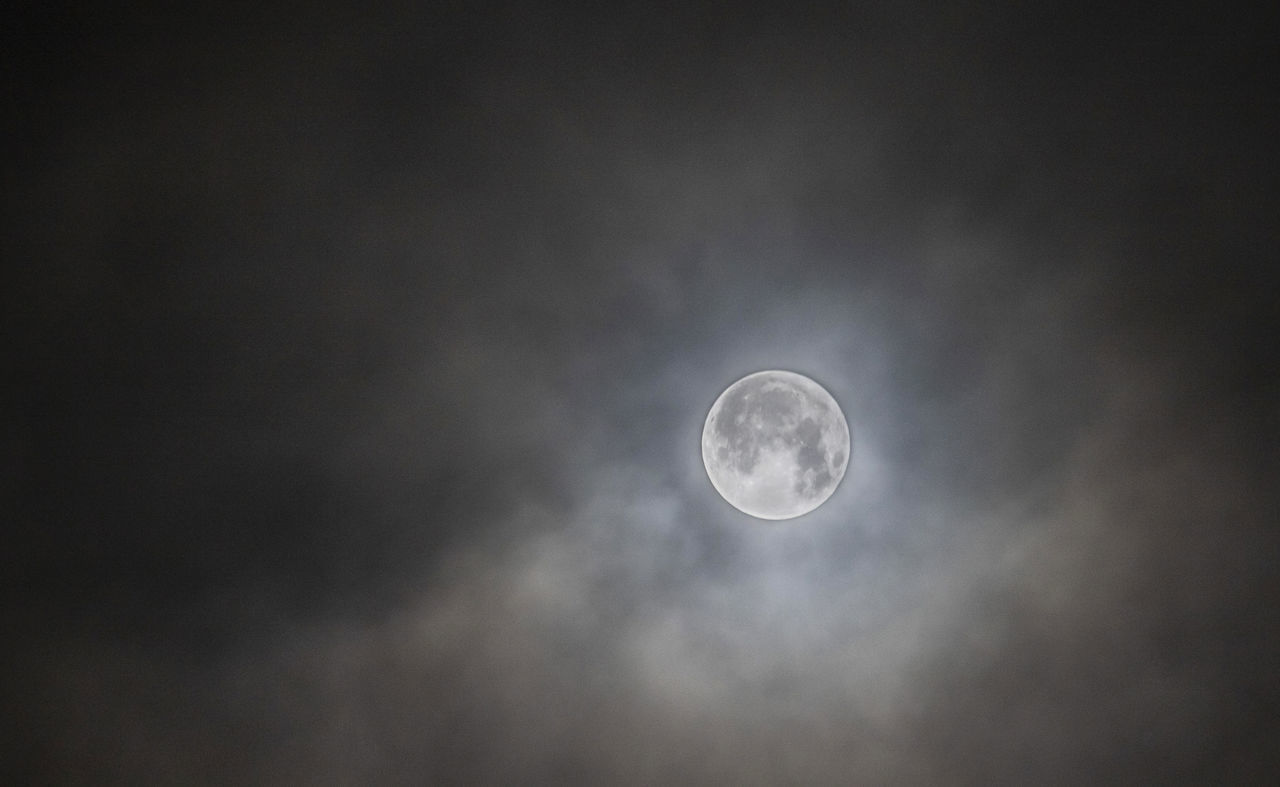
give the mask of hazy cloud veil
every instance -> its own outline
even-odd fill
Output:
[[[265,11],[251,20],[142,17],[59,60],[46,52],[92,22],[24,11],[30,84],[10,91],[32,111],[10,130],[31,142],[6,201],[8,251],[31,263],[5,298],[22,378],[6,443],[6,498],[18,514],[6,541],[5,770],[38,783],[615,783],[856,784],[1250,782],[1275,768],[1275,404],[1265,331],[1274,158],[1243,63],[1262,46],[1246,24],[1205,32],[1195,17],[1115,10],[1106,18],[1047,4],[967,13],[869,6],[834,18],[724,10],[513,13],[480,4],[413,14],[331,9],[303,21]],[[854,439],[846,480],[824,506],[793,522],[752,521],[718,498],[701,467],[699,436],[708,407],[732,380],[767,367],[811,375],[840,401]]]

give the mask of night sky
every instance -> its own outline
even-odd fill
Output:
[[[3,386],[7,416],[0,438],[0,781],[46,784],[932,784],[1263,783],[1280,768],[1280,387],[1277,360],[1280,231],[1273,31],[1220,7],[872,2],[821,14],[743,5],[412,3],[73,12],[21,1],[4,22]],[[741,375],[774,367],[812,376],[840,402],[854,438],[849,473],[827,504],[795,521],[767,522],[738,513],[715,493],[700,462],[701,424],[716,396]]]

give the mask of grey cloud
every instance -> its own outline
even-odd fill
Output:
[[[2,696],[14,775],[57,783],[1070,783],[1250,781],[1273,767],[1274,654],[1274,379],[1266,371],[1261,266],[1241,248],[1274,248],[1245,198],[1262,194],[1257,174],[1226,156],[1199,157],[1196,138],[1252,150],[1246,87],[1225,89],[1125,54],[1135,41],[1158,63],[1186,40],[1175,29],[1143,38],[1145,18],[1103,28],[1041,6],[1026,13],[919,19],[888,8],[836,20],[723,21],[715,14],[526,17],[460,9],[437,18],[264,20],[252,33],[228,21],[187,53],[157,42],[75,73],[49,105],[65,126],[17,175],[32,195],[13,248],[47,264],[28,272],[11,299],[30,390],[19,394],[12,452],[19,526],[8,537],[5,611],[15,635]],[[826,505],[790,524],[748,521],[716,496],[701,466],[698,440],[707,409],[729,382],[766,367],[808,373],[837,398],[854,434],[848,476]],[[158,78],[167,86],[84,119],[158,51],[187,68]],[[1203,68],[1230,71],[1236,60],[1196,39]],[[1177,114],[1183,103],[1226,103],[1219,116]]]

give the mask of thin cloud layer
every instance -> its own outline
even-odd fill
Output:
[[[1144,15],[1092,22],[1049,7],[961,19],[873,9],[836,19],[722,20],[718,14],[517,17],[483,9],[381,18],[327,12],[298,27],[273,18],[166,22],[173,31],[104,42],[60,69],[34,50],[22,52],[51,84],[19,131],[42,144],[15,175],[29,201],[10,196],[13,252],[37,261],[8,299],[24,380],[7,452],[18,523],[7,538],[5,611],[15,635],[4,687],[6,766],[16,777],[52,783],[1026,783],[1251,781],[1273,767],[1275,622],[1270,448],[1276,385],[1263,367],[1261,222],[1265,190],[1253,167],[1208,149],[1270,150],[1251,122],[1248,88],[1228,79],[1252,44],[1242,33],[1221,46]],[[854,438],[848,475],[826,505],[786,524],[749,520],[716,496],[699,461],[699,435],[708,407],[730,382],[765,367],[809,374],[838,399]],[[55,40],[69,23],[37,18],[32,29]],[[148,83],[117,107],[103,96]]]

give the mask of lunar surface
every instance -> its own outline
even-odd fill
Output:
[[[813,380],[795,373],[783,371],[761,371],[738,380],[720,395],[707,416],[702,437],[702,454],[707,473],[715,489],[734,507],[754,517],[772,520],[790,519],[812,511],[829,498],[845,475],[850,452],[850,435],[846,420],[834,398]]]

